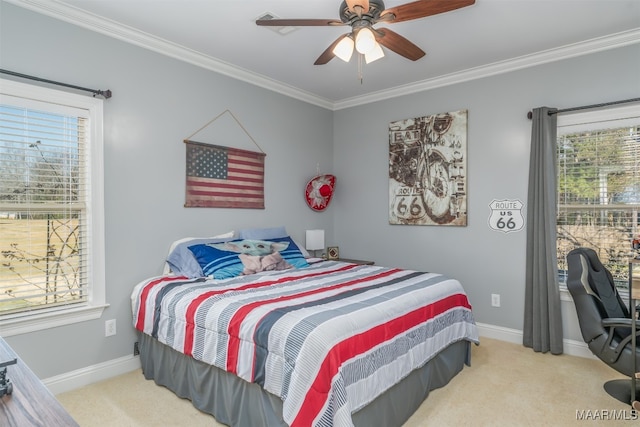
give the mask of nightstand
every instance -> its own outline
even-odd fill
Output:
[[[339,258],[335,260],[343,262],[356,264],[361,265],[374,265],[374,261],[363,260],[351,259],[343,258]]]

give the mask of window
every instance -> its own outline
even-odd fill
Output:
[[[633,254],[631,241],[640,233],[638,213],[640,209],[640,105],[558,117],[558,129],[557,150],[558,173],[557,252],[561,284],[566,282],[566,255],[575,247],[586,246],[594,249],[603,263],[611,272],[618,288],[624,291],[628,290],[628,261]]]
[[[102,138],[102,100],[0,79],[0,335],[7,336],[100,317],[105,306]]]

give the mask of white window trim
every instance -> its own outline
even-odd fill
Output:
[[[565,113],[558,115],[557,122],[557,133],[567,134],[576,131],[584,131],[590,129],[598,129],[602,127],[601,122],[615,122],[616,127],[621,127],[637,123],[638,117],[640,117],[640,103],[633,103],[630,105],[618,106],[586,112],[584,111],[579,111],[571,113]],[[559,287],[561,300],[566,301],[573,301],[565,282],[560,282]],[[617,290],[624,301],[628,300],[628,291],[624,290]]]
[[[88,225],[88,233],[91,237],[91,257],[87,260],[89,269],[88,277],[91,282],[90,298],[86,303],[3,316],[0,320],[0,336],[6,337],[97,319],[101,317],[104,310],[108,305],[106,301],[104,210],[103,101],[97,98],[26,84],[0,78],[0,103],[6,94],[34,100],[86,109],[90,119],[90,166],[91,178],[90,199],[87,211]]]
[[[583,112],[564,113],[557,116],[557,128],[574,127],[581,131],[591,129],[601,128],[600,122],[615,122],[615,127],[623,127],[637,119],[640,115],[640,103],[626,106],[617,107],[613,107],[605,109],[587,112]],[[571,133],[572,129],[563,129],[561,133]]]

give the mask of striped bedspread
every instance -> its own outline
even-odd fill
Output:
[[[291,426],[352,426],[351,415],[452,343],[461,340],[478,341],[478,333],[466,294],[458,281],[438,274],[329,261],[324,261],[305,268],[239,277],[220,281],[169,276],[163,276],[143,281],[136,286],[132,294],[133,323],[136,328],[178,351],[233,373],[250,382],[254,382],[283,400],[283,419]]]

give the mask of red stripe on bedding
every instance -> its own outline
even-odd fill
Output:
[[[350,264],[340,268],[297,276],[288,276],[275,280],[256,283],[252,283],[236,288],[229,288],[207,292],[192,300],[187,309],[185,315],[185,336],[183,353],[189,356],[193,356],[194,339],[195,329],[195,318],[197,311],[203,302],[209,298],[216,295],[232,291],[239,291],[259,288],[301,279],[319,276],[325,274],[348,270],[358,265]]]
[[[140,331],[144,332],[144,324],[146,312],[147,304],[147,299],[150,292],[152,288],[161,283],[167,281],[180,280],[184,280],[189,279],[185,276],[165,276],[155,280],[154,280],[145,285],[140,295],[140,301],[138,314],[137,316],[136,329]]]
[[[239,331],[243,322],[248,314],[256,308],[276,301],[280,302],[316,294],[348,286],[373,280],[391,275],[402,270],[399,269],[392,269],[377,274],[356,279],[326,287],[319,288],[286,296],[281,296],[273,299],[257,301],[243,306],[234,314],[229,323],[228,332],[229,337],[227,353],[227,361],[226,370],[236,375],[240,344]]]
[[[313,383],[307,393],[295,419],[290,427],[310,426],[323,408],[330,390],[332,381],[343,362],[368,351],[374,347],[424,322],[453,308],[461,306],[472,309],[465,294],[454,294],[426,306],[417,309],[401,317],[396,318],[357,335],[352,336],[337,344],[329,351],[323,362]]]

